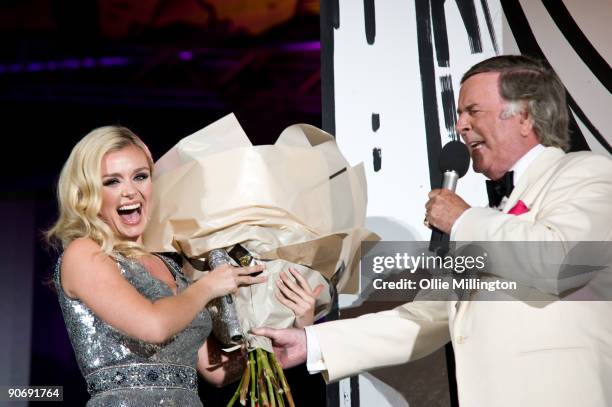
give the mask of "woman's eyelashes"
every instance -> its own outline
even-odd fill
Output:
[[[150,174],[145,172],[142,172],[135,175],[134,174],[133,180],[136,181],[141,182],[146,180],[150,178]],[[103,180],[103,186],[112,186],[120,183],[121,182],[119,178],[113,177],[114,178],[110,178]]]
[[[134,178],[137,181],[143,181],[149,178],[150,175],[149,174],[145,172],[141,172],[141,173],[136,174]]]
[[[111,186],[119,183],[119,180],[116,178],[108,178],[110,179],[105,179],[103,182],[103,186]]]

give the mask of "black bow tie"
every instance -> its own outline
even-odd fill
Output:
[[[487,191],[489,202],[489,206],[494,208],[499,206],[504,196],[505,197],[509,197],[512,192],[514,188],[513,179],[513,171],[508,171],[499,179],[495,181],[491,180],[486,180]]]

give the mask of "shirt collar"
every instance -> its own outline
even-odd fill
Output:
[[[515,163],[511,169],[514,173],[514,185],[517,185],[520,178],[525,172],[529,165],[546,149],[542,144],[537,144],[525,154]]]

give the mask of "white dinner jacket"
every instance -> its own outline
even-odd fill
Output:
[[[452,340],[455,356],[459,400],[462,407],[516,406],[531,407],[601,407],[612,406],[612,301],[561,301],[545,302],[499,301],[429,302],[417,301],[386,311],[357,318],[318,324],[312,327],[317,336],[327,370],[324,374],[327,380],[333,381],[368,370],[402,363],[425,356]],[[502,212],[488,208],[472,208],[464,214],[454,237],[462,241],[565,241],[612,241],[612,158],[587,152],[565,154],[561,149],[547,147],[528,167],[509,198]],[[529,208],[528,212],[518,216],[506,214],[520,200]]]

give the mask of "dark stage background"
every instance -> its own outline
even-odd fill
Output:
[[[9,324],[1,338],[3,369],[1,385],[64,385],[64,405],[84,405],[88,397],[83,379],[77,367],[54,292],[46,285],[58,254],[43,246],[42,233],[56,219],[55,188],[58,174],[74,143],[93,128],[115,123],[129,127],[144,139],[156,159],[182,138],[233,111],[254,144],[272,144],[284,128],[299,121],[321,127],[319,1],[135,0],[62,1],[58,0],[0,1],[0,104],[3,151],[0,197],[3,230],[2,250],[5,282],[1,300],[3,324]],[[303,366],[289,372],[292,388],[302,405],[325,405],[325,387],[320,376],[308,376]],[[220,391],[202,384],[200,391],[206,406],[225,405],[235,386]]]

